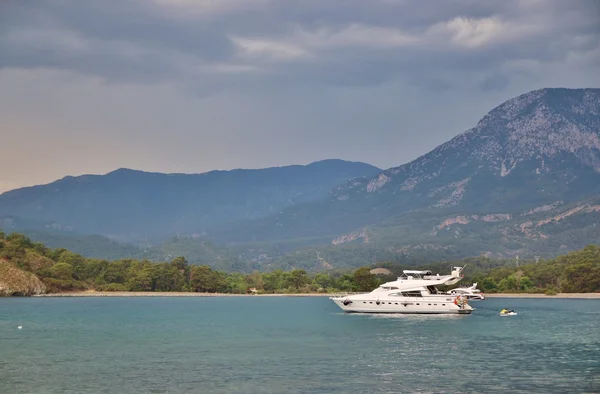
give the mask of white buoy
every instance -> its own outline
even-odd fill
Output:
[[[16,327],[20,330],[22,329],[22,326],[20,326]]]

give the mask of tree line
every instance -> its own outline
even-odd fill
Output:
[[[332,271],[309,274],[304,269],[277,270],[266,272],[255,271],[251,273],[223,272],[206,265],[190,265],[184,257],[178,257],[166,262],[132,259],[108,260],[88,258],[63,248],[51,249],[40,243],[33,242],[26,236],[16,233],[7,235],[0,231],[0,258],[10,261],[16,266],[37,276],[47,287],[48,292],[58,292],[88,290],[113,291],[202,292],[244,294],[253,289],[260,293],[321,293],[369,291],[386,281],[395,280],[402,270],[412,267],[381,263],[376,265],[389,267],[394,274],[387,276],[376,276],[369,273],[372,267],[362,267],[353,271]],[[478,282],[478,287],[486,292],[543,292],[550,294],[561,292],[600,292],[600,246],[590,245],[583,249],[550,259],[537,262],[527,262],[516,268],[514,261],[481,257],[419,266],[443,274],[450,266],[467,265],[462,283]]]
[[[527,263],[517,267],[513,261],[510,266],[500,267],[493,269],[486,275],[482,275],[474,279],[480,282],[479,287],[488,292],[537,292],[549,294],[555,294],[559,292],[574,293],[600,292],[600,247],[595,245],[588,245],[584,249],[576,251],[550,259]]]
[[[309,275],[305,270],[295,269],[287,271],[279,270],[264,272],[255,271],[249,274],[235,272],[229,273],[218,271],[206,265],[190,265],[184,257],[178,257],[168,262],[154,262],[146,260],[124,259],[111,261],[100,259],[86,258],[63,248],[51,249],[40,243],[33,242],[26,236],[16,233],[8,235],[0,232],[0,257],[11,261],[18,267],[28,272],[34,273],[47,287],[47,292],[79,291],[93,289],[99,291],[146,291],[169,292],[199,292],[245,294],[254,289],[260,293],[303,293],[347,291],[370,291],[382,281],[369,273],[369,267],[360,268],[353,272],[339,273],[329,273],[321,272]]]

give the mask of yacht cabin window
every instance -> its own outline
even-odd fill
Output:
[[[421,291],[417,290],[413,290],[415,291],[407,291],[401,292],[402,296],[409,297],[420,297],[422,296]]]

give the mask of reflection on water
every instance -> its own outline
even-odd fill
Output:
[[[404,314],[400,313],[396,314],[388,313],[390,314],[382,314],[368,313],[366,314],[362,314],[369,317],[379,319],[404,319],[408,321],[419,321],[438,320],[455,319],[459,319],[468,317],[468,315],[448,314]]]

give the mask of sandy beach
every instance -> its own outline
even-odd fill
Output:
[[[332,296],[335,294],[313,293],[287,294],[259,294],[255,295],[249,294],[208,293],[182,292],[113,292],[91,291],[85,291],[81,292],[55,293],[36,295],[34,297],[325,297]],[[485,296],[489,298],[554,298],[577,299],[600,299],[600,293],[560,293],[553,296],[537,293],[490,293]]]
[[[240,294],[218,293],[183,292],[117,292],[95,291],[85,291],[81,292],[53,293],[34,295],[34,297],[285,297],[302,297],[325,296],[332,296],[332,294],[316,293],[284,294]]]
[[[559,298],[582,299],[600,299],[600,293],[559,293],[556,295],[551,296],[540,293],[487,293],[484,295],[488,298]]]

